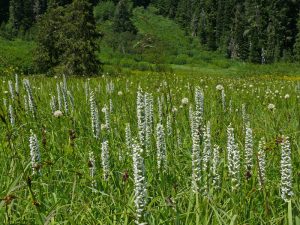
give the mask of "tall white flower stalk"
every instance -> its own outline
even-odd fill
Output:
[[[162,124],[163,122],[163,97],[162,95],[160,99],[158,96],[157,100],[158,104],[158,123]]]
[[[213,155],[212,168],[211,173],[212,171],[212,182],[213,186],[215,189],[219,189],[220,187],[220,180],[219,167],[220,159],[219,150],[220,152],[219,147],[218,145],[214,145],[213,148]]]
[[[28,106],[28,99],[27,95],[25,95],[23,96],[24,100],[24,108],[26,113],[28,113],[28,109],[29,111]]]
[[[99,124],[99,117],[98,108],[97,108],[95,100],[93,90],[90,94],[90,100],[89,98],[90,104],[91,117],[92,127],[92,131],[95,138],[99,138],[100,127]]]
[[[15,91],[18,96],[19,94],[19,79],[18,74],[15,74]]]
[[[266,168],[265,170],[266,164],[266,155],[265,153],[266,143],[264,138],[261,138],[258,145],[258,155],[259,177],[258,177],[260,189],[261,188],[264,186],[266,179]]]
[[[23,82],[27,95],[29,110],[32,114],[32,115],[35,119],[36,116],[36,113],[37,111],[35,102],[33,96],[31,86],[29,80],[25,79],[24,80]]]
[[[200,87],[196,87],[195,92],[195,112],[197,120],[199,120],[198,124],[199,122],[201,125],[201,121],[204,115],[204,95],[203,91]]]
[[[89,154],[89,164],[90,176],[92,180],[92,184],[93,192],[95,192],[95,188],[97,187],[97,183],[94,177],[95,177],[96,172],[96,168],[95,159],[93,151],[90,151]]]
[[[106,104],[102,109],[103,114],[104,112],[105,122],[105,127],[108,132],[110,129],[110,111],[108,107],[107,106]]]
[[[112,80],[109,82],[107,81],[106,87],[106,91],[108,94],[112,94],[114,90],[114,84]]]
[[[62,103],[61,94],[60,85],[57,83],[56,87],[57,91],[57,98],[58,106],[58,110],[62,111]]]
[[[202,160],[203,182],[203,190],[205,196],[208,192],[208,179],[210,172],[210,168],[211,152],[211,137],[210,126],[210,122],[208,121],[204,131],[203,138],[203,147]]]
[[[247,123],[245,133],[245,167],[246,171],[250,173],[250,175],[252,170],[253,164],[253,133],[249,123]]]
[[[145,128],[145,145],[147,152],[148,155],[149,151],[151,143],[151,139],[153,123],[153,98],[152,94],[148,93],[145,93],[144,96],[144,111],[145,119],[144,124]]]
[[[198,124],[197,120],[193,119],[192,126],[192,190],[195,194],[199,189],[199,183],[201,180],[201,167],[200,148],[200,133],[198,128]],[[193,114],[193,118],[195,118],[194,116]]]
[[[132,142],[132,138],[130,124],[128,123],[126,123],[125,130],[125,138],[127,150],[127,152],[128,154],[130,150],[131,152]]]
[[[138,135],[141,146],[144,147],[145,145],[145,132],[146,134],[145,127],[146,129],[145,120],[145,106],[144,95],[141,89],[142,88],[139,88],[137,94],[137,115],[138,131]]]
[[[210,127],[210,123],[208,120],[206,127],[203,138],[203,171],[204,171],[208,172],[210,159],[211,157],[211,136]]]
[[[134,181],[134,193],[135,201],[134,199],[136,210],[136,224],[140,225],[144,224],[143,219],[144,209],[147,203],[147,185],[145,176],[144,161],[143,156],[142,158],[143,150],[138,142],[134,140],[132,146],[133,169]]]
[[[11,100],[13,101],[15,97],[15,93],[12,81],[10,80],[8,81],[9,91],[11,96]]]
[[[61,81],[60,85],[62,96],[63,97],[64,109],[65,113],[68,114],[69,112],[69,106],[68,102],[67,89],[66,82],[65,80],[63,84]]]
[[[31,158],[31,162],[33,173],[33,174],[40,173],[41,165],[41,160],[39,146],[36,134],[34,134],[32,130],[30,130],[31,134],[29,140],[30,154]]]
[[[104,180],[108,180],[110,171],[109,156],[109,147],[108,142],[107,140],[103,140],[101,148],[102,146],[101,159],[102,159],[101,164],[102,162],[103,176]]]
[[[221,91],[222,106],[224,113],[226,110],[226,100],[225,97],[226,99],[225,91],[223,88]]]
[[[165,172],[167,165],[166,148],[165,136],[164,132],[164,128],[162,124],[157,124],[156,135],[157,156],[157,162],[158,170],[163,169]]]
[[[172,136],[173,132],[172,125],[171,115],[169,114],[168,113],[166,122],[167,130],[167,136]]]
[[[154,117],[154,99],[152,94],[150,93],[149,92],[148,99],[148,107],[147,111],[148,119],[148,123],[150,127],[151,131],[152,132]]]
[[[114,107],[112,99],[109,99],[109,112],[110,114],[113,113]]]
[[[56,110],[57,101],[56,103],[56,97],[52,95],[51,98],[50,102],[50,106],[52,113],[53,114]]]
[[[289,201],[292,196],[293,196],[292,179],[292,168],[291,149],[289,139],[288,137],[284,136],[283,135],[281,146],[281,188],[280,186],[281,194],[281,198],[285,201]]]
[[[15,117],[13,107],[10,103],[9,108],[9,117],[11,126],[14,126],[15,124]]]
[[[233,190],[238,188],[240,184],[240,153],[237,145],[235,141],[234,133],[234,129],[230,126],[232,125],[230,124],[227,129],[227,152],[228,168],[229,174],[231,178],[232,184],[232,188]]]

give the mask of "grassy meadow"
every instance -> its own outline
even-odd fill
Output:
[[[209,76],[190,74],[149,73],[115,77],[105,76],[87,79],[74,77],[67,78],[38,76],[25,77],[1,76],[0,133],[0,198],[0,219],[5,224],[191,224],[300,224],[299,172],[300,164],[300,85],[299,77],[259,77],[239,78],[228,76]],[[283,143],[287,136],[290,144],[292,176],[290,178],[293,195],[285,201],[281,197],[282,178],[281,174]],[[245,132],[251,127],[253,139],[252,168],[246,168]],[[196,90],[201,90],[203,102],[199,104],[203,109],[199,126],[195,128],[195,113],[199,105]],[[237,158],[229,152],[228,135],[228,126],[233,128]],[[147,106],[138,106],[145,99],[151,106],[149,111],[145,110]],[[260,138],[266,138],[263,147],[259,147]],[[231,162],[235,165],[236,172],[232,174]],[[260,165],[261,155],[265,155],[264,162]],[[198,173],[200,178],[195,182]]]

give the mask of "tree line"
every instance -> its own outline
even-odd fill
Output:
[[[94,32],[88,32],[93,38],[97,37],[95,30],[95,25],[92,16],[94,7],[105,2],[108,7],[102,10],[110,11],[114,9],[112,21],[113,30],[117,33],[135,33],[135,29],[132,25],[131,16],[132,10],[137,7],[142,7],[146,8],[150,6],[155,7],[159,14],[176,21],[186,33],[186,35],[197,39],[204,49],[214,51],[219,51],[223,53],[229,58],[237,59],[262,64],[280,61],[300,61],[300,1],[296,0],[186,0],[108,0],[101,1],[97,0],[85,0],[79,4],[85,4],[84,9],[77,13],[77,18],[83,18],[78,15],[86,15],[85,19],[93,25],[86,27],[89,29],[94,29]],[[60,13],[65,18],[60,22],[68,25],[64,27],[72,26],[72,22],[76,21],[74,9],[74,3],[81,2],[78,0],[2,0],[0,4],[0,16],[1,30],[5,29],[9,31],[12,36],[28,32],[40,21],[43,27],[49,26],[50,21],[55,21],[55,17]],[[36,32],[38,37],[47,33],[44,29],[42,32]],[[79,27],[75,29],[73,24],[72,32],[80,32]],[[60,31],[64,34],[59,36],[68,39],[64,32]],[[103,20],[107,13],[102,11]],[[51,26],[45,29],[50,32]],[[94,43],[88,47],[96,47]],[[84,21],[77,22],[78,26]],[[46,17],[49,23],[45,22]],[[125,38],[121,38],[120,43]],[[53,44],[50,48],[55,48]],[[68,16],[72,18],[67,19]]]

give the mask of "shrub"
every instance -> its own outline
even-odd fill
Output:
[[[130,58],[123,58],[120,60],[120,64],[122,67],[133,68],[138,64],[135,62],[136,61]]]
[[[142,71],[151,71],[153,69],[151,64],[147,62],[140,62],[137,64],[137,68],[135,69]]]
[[[175,64],[182,65],[187,64],[189,59],[189,56],[185,54],[179,54],[181,55],[177,55],[173,63]]]

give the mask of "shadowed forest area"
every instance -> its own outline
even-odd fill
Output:
[[[77,74],[95,74],[103,72],[118,73],[124,70],[156,71],[189,70],[193,68],[204,73],[215,71],[235,72],[247,75],[249,69],[256,68],[258,74],[270,73],[279,74],[283,72],[294,74],[299,69],[300,51],[300,20],[299,14],[300,2],[291,0],[287,1],[273,0],[262,1],[250,0],[237,1],[233,0],[180,0],[176,1],[168,0],[146,0],[142,1],[132,0],[111,1],[53,0],[2,0],[0,8],[0,67],[2,71],[18,70],[27,73],[45,73],[52,74],[56,73]],[[268,64],[275,64],[271,68]]]

